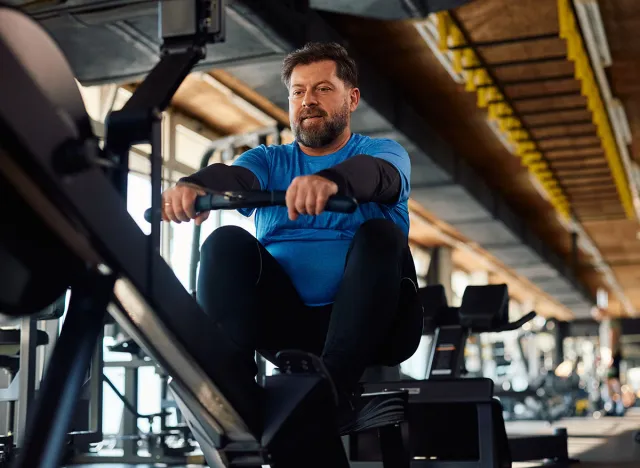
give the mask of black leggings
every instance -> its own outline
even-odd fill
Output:
[[[422,308],[416,293],[417,285],[415,269],[406,237],[398,227],[388,220],[378,219],[364,222],[356,233],[348,253],[343,278],[333,304],[319,307],[305,306],[290,279],[280,265],[252,235],[239,227],[227,226],[215,230],[202,246],[197,292],[198,301],[206,312],[237,346],[234,379],[235,385],[252,386],[257,372],[254,356],[256,350],[268,358],[283,349],[298,349],[308,351],[321,356],[339,390],[350,391],[356,386],[366,367],[376,365],[396,365],[410,357],[416,351],[422,332]]]

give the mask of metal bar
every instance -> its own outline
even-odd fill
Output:
[[[582,187],[587,188],[591,190],[600,190],[604,188],[612,185],[612,181],[607,182],[601,181],[597,181],[594,183],[585,183],[582,181],[578,181],[578,184],[573,185],[571,184],[564,184],[566,189],[571,190],[577,187]]]
[[[69,429],[90,360],[103,326],[107,305],[112,297],[115,278],[112,274],[105,275],[95,272],[88,272],[73,285],[70,306],[60,336],[36,402],[34,413],[30,417],[24,445],[17,458],[15,468],[57,468],[62,458],[64,442]]]
[[[582,133],[574,133],[544,136],[542,137],[534,137],[533,139],[538,142],[545,141],[559,140],[575,138],[597,137],[597,135],[592,132],[584,132]],[[528,140],[518,140],[521,141],[530,141]]]
[[[584,105],[577,105],[573,106],[567,106],[548,109],[539,110],[523,111],[519,111],[518,114],[523,117],[538,116],[563,112],[583,111],[588,112],[588,108]],[[508,115],[500,115],[497,117],[508,117]]]
[[[153,109],[153,115],[149,116],[151,123],[150,133],[151,153],[150,157],[151,163],[151,206],[155,208],[151,212],[151,232],[148,240],[149,258],[150,260],[147,265],[147,287],[151,294],[153,293],[153,275],[156,269],[154,260],[158,258],[154,253],[161,254],[160,248],[161,228],[162,180],[162,115]]]
[[[121,456],[108,456],[93,454],[79,454],[73,457],[72,462],[69,466],[76,465],[95,465],[98,467],[113,464],[116,466],[155,466],[156,461],[152,458],[148,456],[130,456],[125,459]],[[179,456],[173,455],[162,457],[160,466],[184,466],[189,465],[204,466],[208,466],[202,455],[197,455]]]
[[[524,79],[502,80],[498,83],[499,86],[504,87],[516,86],[543,83],[557,81],[562,81],[575,80],[575,74],[562,74],[564,75],[559,75],[544,77],[540,77]],[[485,88],[494,87],[497,85],[494,83],[490,84],[486,84],[476,85],[476,88]]]
[[[559,55],[519,60],[498,62],[490,63],[486,63],[468,67],[463,67],[463,70],[474,70],[488,68],[494,69],[521,66],[532,65],[544,63],[551,63],[561,61],[568,61],[567,56],[564,54]]]
[[[34,400],[35,390],[36,355],[37,339],[37,324],[35,320],[28,316],[21,319],[20,334],[20,356],[19,371],[18,375],[20,396],[16,402],[17,412],[17,420],[15,426],[15,440],[18,447],[22,446],[29,414]]]
[[[585,119],[583,120],[577,120],[560,122],[548,123],[529,125],[528,128],[532,130],[537,129],[542,129],[562,127],[566,126],[581,125],[593,124],[593,121],[590,119]]]
[[[515,37],[489,41],[484,41],[470,42],[466,44],[457,46],[449,47],[449,50],[460,50],[470,48],[483,48],[527,42],[551,39],[559,39],[559,33],[551,33],[535,35]]]
[[[580,186],[575,186],[570,188],[571,192],[568,193],[573,196],[577,195],[582,196],[586,194],[592,195],[590,194],[598,195],[594,194],[592,190],[586,187]],[[617,188],[614,186],[609,185],[609,186],[604,187],[597,193],[602,195],[607,192],[617,193]]]
[[[102,370],[103,362],[103,348],[104,328],[102,328],[94,351],[93,358],[91,363],[90,372],[91,373],[89,387],[90,394],[89,415],[89,432],[93,433],[102,437],[103,398]]]
[[[545,153],[550,160],[561,162],[565,161],[569,162],[594,160],[597,159],[602,160],[604,157],[603,151],[601,147],[594,147],[588,148],[577,149],[573,148],[569,149],[562,149],[555,151],[552,149],[545,150]]]
[[[608,193],[598,193],[580,194],[577,196],[568,195],[569,199],[573,202],[580,204],[587,204],[593,202],[598,202],[605,201],[605,202],[618,200],[618,196],[617,192],[612,192]]]
[[[579,221],[607,221],[623,219],[627,219],[625,214],[615,215],[617,214],[595,215],[584,215],[578,214]]]
[[[539,148],[544,152],[567,150],[590,149],[601,148],[601,143],[595,143],[593,144],[585,144],[581,145],[571,144],[562,146],[558,146],[549,148]]]
[[[601,169],[605,169],[609,166],[599,157],[594,158],[568,158],[567,157],[568,161],[561,160],[551,160],[549,164],[553,166],[554,170],[560,170],[564,169],[567,170],[594,169],[592,170]],[[597,161],[600,164],[591,164],[589,163]]]
[[[596,178],[605,177],[610,177],[611,175],[609,171],[604,172],[588,173],[573,173],[569,174],[560,172],[557,172],[558,177],[560,177],[564,180],[580,180]]]
[[[544,99],[548,99],[569,97],[582,96],[581,92],[578,90],[573,91],[566,91],[554,93],[546,93],[540,94],[526,95],[518,97],[511,97],[511,102],[523,102],[540,100]]]
[[[125,368],[125,382],[124,397],[132,407],[131,409],[136,413],[138,412],[138,368]],[[122,436],[138,435],[137,415],[123,407],[122,428]],[[123,447],[124,457],[134,456],[138,455],[137,441],[127,438],[122,441]]]
[[[200,258],[200,248],[201,226],[197,224],[194,228],[192,240],[191,256],[189,278],[189,288],[191,295],[195,293],[197,286],[197,271]],[[209,161],[216,151],[216,147],[211,146],[205,150],[201,158],[199,169],[201,170],[209,165]]]

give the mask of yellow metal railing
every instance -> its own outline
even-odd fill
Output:
[[[605,105],[584,44],[570,0],[558,0],[558,10],[560,37],[566,41],[568,59],[574,62],[575,76],[581,83],[581,93],[588,99],[588,106],[592,114],[592,119],[597,128],[597,133],[601,140],[604,152],[622,204],[628,219],[634,219],[634,207],[629,185]]]
[[[475,50],[470,47],[464,47],[466,43],[462,32],[454,22],[447,11],[436,13],[440,50],[444,53],[451,53],[454,71],[464,76],[466,91],[477,93],[477,107],[487,110],[489,120],[496,123],[500,132],[514,146],[514,154],[521,158],[522,163],[537,180],[544,189],[555,210],[567,220],[571,214],[571,209],[564,193],[544,159],[535,142],[504,97],[500,89],[493,81],[486,68],[482,67]]]

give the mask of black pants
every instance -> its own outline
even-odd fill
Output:
[[[256,349],[268,357],[283,349],[298,349],[308,351],[321,356],[339,390],[350,391],[358,382],[366,367],[376,365],[396,365],[410,357],[417,350],[422,330],[422,310],[416,292],[417,285],[415,269],[406,238],[399,228],[390,221],[378,219],[364,222],[355,235],[348,253],[342,281],[333,305],[311,308],[302,302],[290,279],[279,264],[251,234],[239,227],[227,226],[215,230],[202,246],[197,292],[198,302],[237,347],[234,357],[234,385],[253,386],[257,370],[254,356]]]

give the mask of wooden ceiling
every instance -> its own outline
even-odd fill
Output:
[[[625,293],[636,309],[640,309],[639,264],[620,264],[621,259],[628,263],[640,258],[640,242],[636,235],[639,228],[637,220],[627,220],[611,171],[579,81],[575,77],[575,65],[567,57],[567,42],[559,37],[558,0],[477,0],[454,10],[451,15],[492,74],[501,91],[529,132],[567,197],[574,214],[611,266]],[[335,15],[328,17],[337,30],[382,70],[386,72],[412,101],[423,116],[487,181],[492,188],[504,194],[514,208],[547,243],[568,260],[571,248],[570,235],[558,220],[553,208],[537,191],[526,168],[500,141],[487,124],[487,110],[477,108],[475,94],[466,92],[464,86],[454,81],[422,39],[411,21],[387,22]],[[640,2],[635,0],[599,2],[613,58],[613,65],[607,72],[614,95],[621,99],[627,112],[634,138],[632,149],[633,160],[640,157],[640,86],[636,80],[640,66]],[[581,253],[578,276],[595,293],[598,287],[609,289],[589,258]],[[610,289],[610,313],[622,313],[622,307]]]
[[[536,143],[562,187],[579,221],[598,219],[624,219],[625,213],[616,189],[587,99],[581,92],[581,82],[575,78],[575,64],[567,58],[567,43],[558,34],[558,0],[526,0],[515,2],[499,0],[473,2],[455,12],[458,21],[495,77],[498,84]],[[487,45],[503,39],[514,41],[506,44]]]

